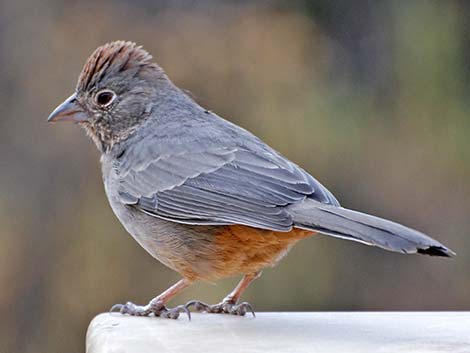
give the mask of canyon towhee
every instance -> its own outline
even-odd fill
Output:
[[[449,257],[455,254],[440,243],[417,231],[387,220],[343,208],[329,191],[308,173],[278,153],[252,134],[205,109],[174,85],[146,51],[130,42],[117,41],[98,47],[87,61],[80,75],[75,93],[53,111],[47,121],[72,121],[83,127],[100,151],[105,190],[114,213],[133,238],[155,258],[182,275],[183,279],[142,307],[131,303],[117,305],[112,308],[131,315],[153,315],[174,318],[191,307],[201,311],[242,315],[253,308],[247,303],[238,303],[241,294],[265,267],[273,266],[301,239],[319,233],[380,247],[391,251]],[[209,305],[196,300],[170,309],[165,306],[170,299],[197,280],[211,281],[240,274],[244,276],[236,288],[219,304]]]

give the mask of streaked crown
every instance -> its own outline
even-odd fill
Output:
[[[120,72],[132,70],[137,71],[143,66],[152,65],[157,66],[151,63],[152,56],[140,46],[137,46],[134,42],[124,41],[115,41],[99,47],[94,51],[85,64],[78,81],[77,86],[77,91],[85,91],[92,87],[104,77],[110,75],[116,74]]]

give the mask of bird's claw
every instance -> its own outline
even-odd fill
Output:
[[[150,310],[149,305],[145,306],[140,306],[135,304],[131,302],[127,302],[126,304],[116,304],[111,307],[110,312],[117,312],[123,314],[127,314],[133,316],[149,316],[152,311]]]
[[[110,312],[117,312],[122,314],[126,314],[132,316],[149,316],[152,314],[157,317],[162,317],[172,319],[177,319],[181,313],[186,313],[190,321],[191,319],[191,314],[189,310],[186,305],[180,305],[172,308],[168,308],[160,302],[156,301],[151,301],[148,305],[142,306],[137,305],[131,302],[127,302],[126,304],[116,304],[111,307]]]
[[[251,304],[247,302],[243,302],[239,304],[227,301],[224,301],[218,304],[211,305],[197,300],[194,300],[189,302],[184,306],[188,309],[192,307],[198,312],[217,313],[222,313],[234,315],[243,316],[249,311],[255,317],[256,317],[255,313]]]
[[[160,316],[171,319],[176,319],[179,317],[180,313],[184,313],[188,316],[188,320],[191,320],[191,314],[188,308],[184,305],[180,305],[172,308],[168,308],[164,307],[162,311],[161,310],[160,315],[155,314],[157,315],[155,316]]]

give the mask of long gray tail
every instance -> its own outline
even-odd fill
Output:
[[[413,253],[417,253],[435,256],[451,257],[456,254],[454,252],[435,240],[422,233],[394,222],[366,214],[340,207],[323,204],[313,200],[308,199],[300,203],[289,206],[289,211],[296,227],[316,231],[328,235],[380,247],[387,250],[409,254]]]

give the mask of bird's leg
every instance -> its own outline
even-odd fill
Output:
[[[260,277],[261,271],[257,272],[257,273],[245,275],[233,291],[226,296],[219,304],[212,305],[196,300],[192,300],[186,304],[186,308],[194,307],[196,311],[212,313],[223,313],[244,316],[247,312],[251,312],[255,316],[252,306],[247,302],[238,303],[239,300],[242,294],[254,280]]]
[[[122,314],[128,314],[132,316],[148,316],[152,314],[158,316],[174,319],[178,319],[180,312],[185,312],[190,320],[190,312],[185,305],[180,305],[173,308],[167,308],[165,305],[168,301],[189,286],[190,282],[185,279],[182,279],[159,295],[152,299],[147,305],[143,306],[137,305],[131,302],[127,302],[126,304],[116,304],[109,310],[112,312],[116,311]]]

